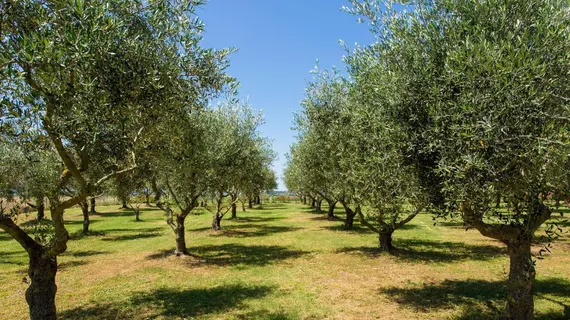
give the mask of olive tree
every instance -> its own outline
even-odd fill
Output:
[[[61,192],[50,192],[49,202],[53,228],[52,236],[41,239],[34,239],[16,224],[14,214],[0,214],[0,227],[13,237],[28,252],[30,285],[26,292],[31,319],[56,319],[55,299],[56,289],[57,256],[66,251],[69,234],[64,224],[64,211],[81,203],[107,180],[136,168],[136,149],[157,119],[179,104],[172,103],[206,82],[211,83],[212,59],[204,58],[212,53],[199,47],[201,26],[194,17],[195,4],[191,1],[163,2],[147,2],[134,6],[127,0],[58,2],[33,0],[11,1],[0,1],[0,67],[0,85],[2,93],[0,106],[1,138],[16,143],[23,143],[31,133],[43,136],[55,150],[63,166],[57,181],[50,189]],[[104,170],[102,175],[96,177],[87,173],[95,160]]]
[[[533,319],[533,288],[536,272],[531,253],[531,245],[535,233],[551,216],[555,208],[548,200],[548,196],[562,191],[570,148],[568,129],[570,98],[570,60],[567,55],[570,42],[570,23],[567,1],[522,0],[515,3],[506,1],[413,1],[405,12],[388,7],[384,9],[375,1],[354,1],[352,12],[369,18],[378,42],[359,52],[360,59],[353,60],[353,71],[363,74],[372,69],[370,84],[387,104],[386,120],[396,124],[407,137],[404,148],[419,156],[409,157],[416,168],[434,168],[430,175],[440,181],[425,187],[439,190],[445,201],[443,214],[459,211],[467,227],[477,229],[482,235],[501,241],[507,246],[510,260],[506,314],[509,319]],[[506,201],[507,207],[496,208],[497,193]]]

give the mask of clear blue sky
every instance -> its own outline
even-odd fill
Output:
[[[350,48],[354,47],[354,43],[368,44],[374,41],[365,24],[358,24],[355,17],[339,10],[342,5],[349,5],[348,0],[210,0],[197,13],[206,26],[203,43],[206,47],[220,48],[234,46],[240,50],[231,56],[231,66],[227,72],[241,81],[240,96],[247,97],[254,108],[263,110],[265,123],[261,129],[263,135],[273,140],[273,146],[280,156],[273,166],[279,178],[279,190],[286,190],[281,179],[286,154],[296,134],[291,130],[294,112],[300,109],[300,102],[304,95],[304,89],[307,81],[311,79],[310,71],[318,59],[320,68],[343,67],[341,59],[345,53],[338,41],[342,39]]]

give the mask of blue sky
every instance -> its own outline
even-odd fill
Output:
[[[354,43],[368,44],[374,41],[365,24],[358,24],[355,17],[339,10],[342,5],[349,5],[348,0],[211,0],[197,12],[206,25],[203,46],[218,48],[233,46],[240,50],[231,56],[231,66],[227,72],[241,81],[240,96],[244,98],[249,97],[249,101],[255,109],[263,109],[265,123],[261,128],[262,134],[273,140],[273,146],[280,156],[273,166],[277,174],[281,178],[283,167],[285,163],[285,155],[294,141],[295,133],[291,130],[294,112],[300,109],[300,102],[303,98],[305,85],[311,78],[310,72],[318,58],[320,68],[342,67],[341,58],[345,53],[338,41],[342,39],[350,48],[354,47]],[[286,189],[280,178],[279,190]]]

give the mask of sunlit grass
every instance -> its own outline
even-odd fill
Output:
[[[475,231],[467,231],[458,223],[440,223],[434,226],[431,215],[423,214],[394,234],[395,253],[391,255],[377,252],[377,236],[357,224],[352,231],[343,230],[341,221],[327,221],[324,214],[318,214],[299,204],[266,204],[264,209],[254,209],[238,213],[239,219],[222,221],[223,230],[219,232],[210,231],[211,216],[204,212],[187,218],[187,243],[192,256],[178,259],[170,254],[174,249],[174,235],[164,221],[164,214],[154,208],[144,208],[141,222],[135,222],[132,212],[119,210],[117,206],[98,207],[100,214],[92,216],[91,235],[81,237],[81,213],[74,209],[67,213],[68,227],[73,236],[67,252],[59,258],[57,307],[62,319],[177,319],[181,318],[226,319],[495,319],[505,304],[505,281],[508,270],[508,258],[503,244],[483,237]],[[570,314],[570,238],[567,233],[554,247],[553,254],[538,262],[538,277],[536,292],[536,313],[539,319],[568,319]],[[24,297],[27,257],[19,245],[0,231],[0,319],[27,319],[27,308]]]

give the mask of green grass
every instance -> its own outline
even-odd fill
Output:
[[[192,257],[178,258],[173,256],[174,237],[161,211],[146,207],[142,213],[143,222],[135,222],[132,212],[118,210],[116,206],[99,207],[101,214],[92,216],[91,236],[80,236],[81,214],[75,209],[66,213],[69,229],[73,236],[67,252],[59,258],[57,307],[61,318],[70,319],[339,319],[496,319],[505,304],[505,281],[508,270],[508,258],[503,244],[483,237],[476,231],[465,231],[459,224],[443,223],[434,226],[431,216],[423,214],[394,234],[394,245],[398,248],[393,255],[377,252],[377,236],[357,224],[352,232],[343,230],[341,221],[328,221],[324,214],[316,214],[304,206],[296,204],[267,204],[264,208],[238,212],[239,220],[222,220],[223,231],[210,232],[211,218],[207,213],[187,217],[187,243]],[[538,262],[536,293],[536,314],[539,319],[570,319],[570,237],[566,234],[554,245],[553,254]],[[27,319],[27,306],[24,299],[27,255],[6,233],[0,232],[0,319]],[[343,217],[340,209],[337,216]]]

